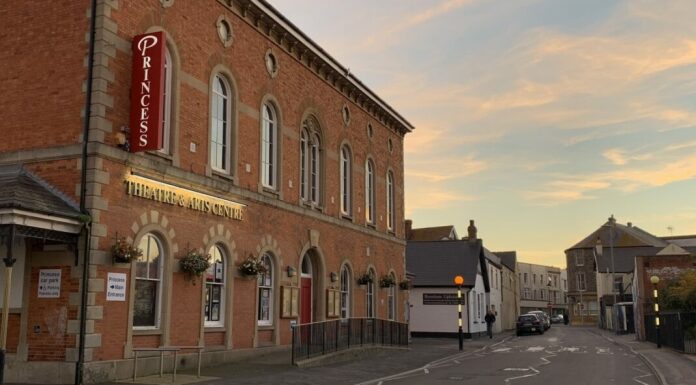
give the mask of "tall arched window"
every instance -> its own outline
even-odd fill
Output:
[[[140,240],[139,247],[144,254],[136,260],[135,273],[135,292],[133,318],[133,326],[137,328],[156,328],[160,326],[163,270],[165,256],[163,248],[160,241],[155,235],[148,233]]]
[[[213,84],[213,91],[211,103],[211,133],[210,146],[211,166],[214,170],[227,173],[230,173],[230,144],[231,136],[230,132],[231,110],[231,94],[229,85],[226,79],[222,75],[218,74],[214,77]]]
[[[352,191],[351,174],[351,154],[347,145],[344,145],[341,150],[340,167],[340,175],[341,213],[345,215],[351,215],[351,195]]]
[[[272,104],[266,102],[262,108],[262,128],[261,137],[262,141],[261,146],[261,170],[262,186],[276,190],[277,188],[277,176],[279,163],[277,159],[279,153],[278,148],[278,124],[276,111]]]
[[[340,277],[341,304],[340,305],[341,311],[340,318],[350,318],[350,293],[352,277],[348,266],[344,264],[341,268]]]
[[[376,277],[375,273],[373,269],[368,269],[368,275],[372,278],[368,284],[367,282],[366,295],[366,307],[367,305],[366,314],[366,318],[375,318],[375,281]]]
[[[211,265],[206,272],[205,305],[204,313],[205,321],[205,326],[223,326],[224,318],[225,274],[225,255],[222,248],[218,245],[214,245],[209,251],[211,258]]]
[[[317,206],[321,204],[321,189],[322,173],[321,160],[322,146],[319,130],[319,125],[315,118],[309,117],[304,121],[300,136],[300,143],[301,147],[300,152],[301,159],[300,170],[300,189],[301,199],[307,203]]]
[[[264,267],[263,272],[259,273],[257,280],[258,286],[258,313],[257,317],[258,325],[273,325],[273,277],[273,262],[272,257],[268,254],[264,254],[261,258],[262,267]]]
[[[374,224],[375,220],[374,203],[375,205],[374,184],[374,165],[371,159],[367,159],[365,167],[365,209],[366,221],[371,224]]]
[[[396,292],[396,285],[392,285],[387,288],[388,310],[388,320],[395,320],[396,310],[396,300],[395,296]],[[396,279],[393,273],[388,274],[392,278],[392,282],[396,282]]]
[[[390,230],[394,230],[395,217],[394,202],[394,179],[393,174],[390,170],[387,174],[387,228]]]
[[[162,118],[162,123],[163,147],[159,151],[165,154],[169,154],[172,152],[171,145],[171,125],[172,115],[171,111],[172,105],[172,82],[173,64],[171,55],[169,49],[165,49],[164,77],[164,85],[163,89],[162,106],[163,111]]]

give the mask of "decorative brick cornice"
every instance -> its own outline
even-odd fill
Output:
[[[218,0],[218,2],[228,8],[253,28],[257,30],[333,88],[342,94],[362,110],[387,127],[402,135],[411,132],[415,127],[410,123],[352,74],[349,69],[343,66],[264,0]]]

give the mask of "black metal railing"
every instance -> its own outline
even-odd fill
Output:
[[[693,332],[696,325],[696,313],[688,313],[676,312],[672,313],[666,312],[660,314],[660,344],[684,352],[685,350],[685,340],[694,340]],[[653,313],[644,317],[645,324],[646,339],[651,342],[657,343],[657,338],[655,324],[655,317]]]
[[[369,345],[397,346],[408,347],[408,324],[389,320],[369,318],[348,318],[292,326],[292,364],[314,357],[342,350]]]

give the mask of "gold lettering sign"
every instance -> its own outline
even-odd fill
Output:
[[[135,175],[129,175],[124,182],[126,189],[126,194],[137,197],[184,208],[196,211],[242,221],[246,205],[189,190]]]

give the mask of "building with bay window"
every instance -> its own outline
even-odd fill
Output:
[[[41,25],[22,2],[1,5],[0,22],[17,37],[0,40],[3,91],[0,97],[3,139],[0,152],[0,212],[0,256],[13,270],[8,318],[6,382],[73,383],[77,371],[85,382],[107,381],[132,376],[134,351],[163,346],[202,346],[205,363],[216,363],[263,349],[286,348],[291,339],[291,325],[339,318],[366,317],[405,321],[407,297],[394,286],[383,288],[379,281],[386,278],[397,283],[405,279],[404,180],[403,162],[404,136],[414,129],[402,116],[264,0],[205,1],[123,0],[111,2],[81,0],[52,2],[48,7],[62,12],[41,12]],[[207,256],[210,267],[196,275],[181,260]],[[28,38],[46,23],[53,33],[37,40]],[[145,358],[141,370],[156,368],[160,360]],[[336,312],[327,305],[333,292],[340,303]],[[372,282],[360,286],[358,278],[372,276]]]

